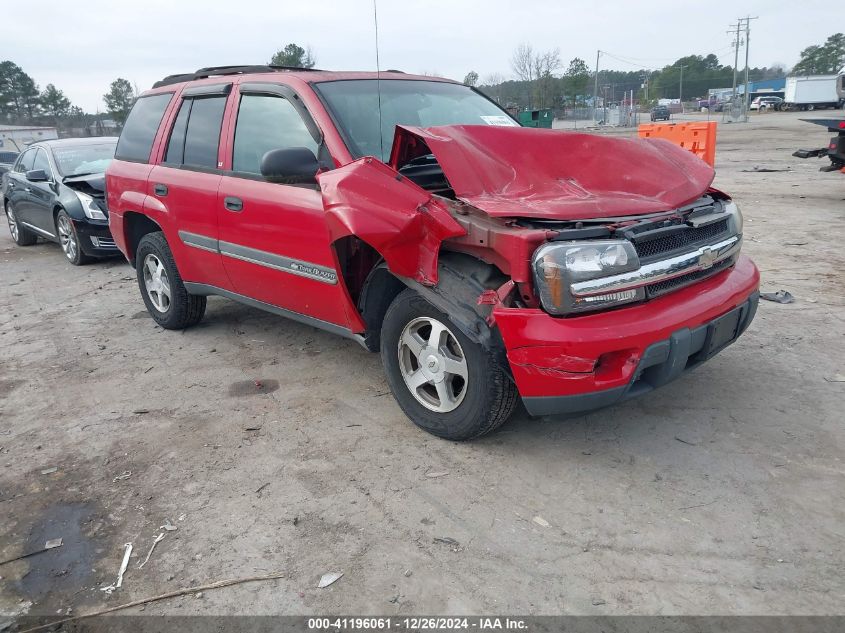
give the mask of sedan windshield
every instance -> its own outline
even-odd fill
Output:
[[[326,102],[342,132],[352,154],[357,157],[375,156],[386,162],[390,153],[396,124],[425,127],[462,124],[512,126],[519,126],[508,114],[494,103],[464,85],[433,81],[388,79],[378,82],[374,80],[346,80],[318,83],[316,88]],[[379,91],[381,104],[381,126],[379,126]]]
[[[66,177],[104,172],[113,158],[115,153],[116,143],[112,142],[99,144],[82,145],[53,148],[53,155],[61,177]]]

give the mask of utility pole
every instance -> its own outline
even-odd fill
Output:
[[[746,56],[745,63],[744,105],[744,118],[747,123],[748,117],[749,95],[749,56],[750,34],[750,21],[753,19],[758,19],[758,17],[752,17],[748,16],[745,18],[741,18],[738,20],[738,24],[744,20],[745,22],[745,52]]]
[[[594,82],[593,107],[593,121],[595,122],[596,118],[597,106],[599,67],[599,62],[601,51],[597,49],[597,56],[596,61]]]
[[[680,65],[680,78],[679,93],[679,97],[681,108],[681,114],[685,113],[684,112],[684,106],[682,90],[683,86],[683,69],[688,65]]]
[[[736,98],[737,73],[738,59],[738,55],[740,43],[740,39],[739,35],[740,31],[740,24],[739,20],[734,28],[735,29],[727,32],[735,34],[733,43],[735,50],[735,59],[733,71],[732,101],[735,102]]]

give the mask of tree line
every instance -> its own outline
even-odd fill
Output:
[[[32,125],[55,126],[64,132],[87,134],[105,119],[113,119],[120,128],[124,123],[139,91],[130,81],[124,78],[117,78],[109,85],[108,90],[102,97],[104,112],[89,113],[71,102],[64,92],[50,82],[42,91],[33,78],[13,61],[0,61],[0,122],[13,125]],[[304,48],[292,42],[273,54],[268,63],[272,65],[311,68],[316,65],[316,58],[310,46]]]
[[[706,97],[709,89],[731,87],[735,70],[729,65],[721,65],[716,54],[684,56],[660,69],[643,69],[631,71],[603,70],[600,65],[597,82],[595,71],[590,69],[585,60],[575,57],[565,67],[558,49],[536,52],[530,44],[524,42],[515,49],[511,58],[512,79],[496,72],[481,80],[474,70],[464,77],[464,84],[476,87],[504,106],[522,109],[559,109],[582,106],[592,103],[593,93],[611,102],[621,101],[633,92],[635,99],[641,103],[652,102],[664,98],[689,100]],[[831,36],[822,44],[808,47],[801,52],[799,62],[792,68],[791,75],[836,74],[845,64],[845,35],[838,33]],[[770,67],[749,68],[749,82],[785,77],[787,73],[787,67],[776,65]],[[738,82],[744,81],[744,69],[739,69]],[[602,63],[614,60],[614,56],[606,55]]]

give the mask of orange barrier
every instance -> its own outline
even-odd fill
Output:
[[[709,122],[699,122],[668,124],[659,123],[641,124],[638,128],[638,137],[643,138],[661,138],[674,143],[694,153],[711,166],[715,165],[715,151],[717,122],[711,121]]]

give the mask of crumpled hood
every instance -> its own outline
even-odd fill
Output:
[[[400,167],[414,157],[429,153],[435,156],[458,199],[477,207],[493,216],[570,220],[645,214],[675,209],[695,200],[705,192],[714,178],[714,170],[690,152],[662,139],[622,139],[554,130],[476,125],[461,125],[425,128],[397,126],[390,161],[392,168]]]
[[[105,187],[105,173],[97,173],[78,176],[67,176],[61,182],[73,189],[95,196],[100,196],[104,195]]]

